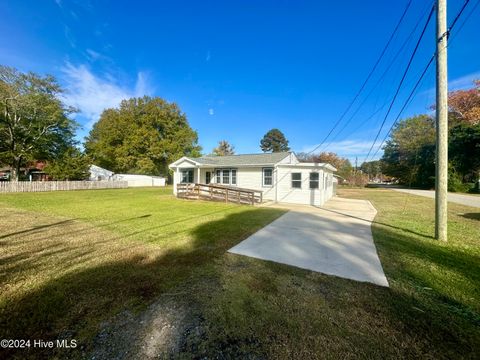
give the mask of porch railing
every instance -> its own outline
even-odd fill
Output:
[[[214,201],[229,202],[243,204],[253,205],[257,203],[261,203],[263,200],[261,191],[221,185],[217,184],[184,183],[177,184],[177,197],[189,199],[197,199]]]

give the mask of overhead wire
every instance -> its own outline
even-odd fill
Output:
[[[407,37],[399,49],[392,58],[390,62],[381,75],[375,84],[359,106],[358,106],[354,112],[347,121],[342,127],[334,136],[330,141],[325,147],[326,148],[331,145],[333,141],[337,139],[338,137],[347,127],[361,108],[366,102],[380,83],[383,81],[386,75],[398,58],[401,53],[412,38],[416,30],[420,24],[427,12],[429,7],[427,6],[422,13],[412,30]],[[372,115],[375,115],[388,104],[387,100],[380,108],[375,111]],[[374,116],[370,116],[362,122],[360,127],[364,125],[364,123],[370,120]]]
[[[395,94],[392,99],[390,105],[379,129],[364,161],[367,161],[370,155],[372,150],[374,147],[390,113],[397,98],[406,77],[422,40],[427,29],[433,14],[435,7],[432,8],[427,19],[420,35],[418,39],[415,47],[410,57],[409,61],[400,81],[397,87]]]
[[[405,17],[411,5],[412,1],[413,0],[409,0],[401,16],[387,42],[381,53],[367,77],[358,91],[345,110],[336,122],[332,128],[319,145],[318,145],[312,150],[306,153],[308,154],[312,153],[322,146],[341,122],[346,115],[350,110],[362,92],[375,71],[386,52]]]
[[[397,123],[401,115],[405,109],[409,104],[413,97],[422,80],[436,56],[436,51],[432,56],[427,64],[424,69],[415,85],[401,109],[381,143],[372,157],[374,158],[383,145]],[[463,5],[448,28],[446,33],[447,35],[451,33],[462,14],[465,10],[470,0],[465,0]],[[456,34],[458,33],[474,11],[480,2],[479,0],[475,5],[464,21],[459,29]],[[446,46],[450,46],[451,42],[453,39]],[[367,158],[364,160],[367,161]]]

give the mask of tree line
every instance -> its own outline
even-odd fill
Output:
[[[32,72],[23,73],[11,67],[0,66],[0,168],[10,168],[10,180],[18,181],[25,178],[26,172],[37,160],[47,163],[43,171],[51,178],[57,180],[76,180],[88,178],[90,164],[95,164],[117,173],[129,173],[155,175],[168,175],[168,164],[183,156],[197,157],[202,155],[202,149],[198,143],[198,133],[191,128],[186,116],[175,103],[170,103],[158,97],[145,96],[123,100],[118,107],[105,109],[81,145],[75,138],[79,125],[72,117],[79,110],[65,105],[62,101],[64,91],[53,76],[42,76]],[[260,143],[261,150],[266,152],[289,151],[288,141],[279,129],[271,129],[263,138]],[[210,155],[233,155],[236,149],[223,139]]]
[[[30,165],[36,161],[47,162],[44,171],[54,180],[72,180],[88,178],[90,164],[95,164],[117,173],[130,173],[154,175],[168,175],[168,164],[183,156],[197,157],[202,155],[197,132],[191,128],[186,115],[175,103],[170,103],[158,97],[140,97],[123,100],[116,108],[105,109],[82,144],[74,139],[79,126],[71,117],[79,110],[66,106],[61,100],[64,91],[54,77],[22,72],[10,67],[0,66],[0,168],[9,167],[12,180],[20,180]],[[380,160],[362,164],[359,171],[352,166],[349,160],[333,153],[309,154],[297,154],[301,161],[328,162],[338,169],[337,174],[351,183],[361,184],[382,174],[413,187],[430,188],[434,186],[435,176],[435,121],[431,115],[422,114],[405,119],[396,125],[384,147],[384,154]],[[480,177],[480,81],[476,81],[471,89],[454,91],[449,94],[449,191],[467,191]],[[290,151],[289,142],[280,129],[270,129],[260,141],[260,149],[265,152]],[[235,148],[227,140],[222,140],[208,155],[222,156],[235,154]]]
[[[435,120],[431,115],[421,114],[403,120],[394,127],[388,140],[383,148],[384,152],[382,158],[378,161],[364,164],[366,171],[372,176],[376,171],[396,179],[402,184],[414,187],[425,188],[433,188],[435,183]],[[449,135],[449,177],[448,181],[449,191],[465,191],[478,189],[478,182],[480,178],[480,81],[476,80],[471,89],[453,91],[449,93],[449,115],[448,119]]]

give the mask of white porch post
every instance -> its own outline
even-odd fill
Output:
[[[200,167],[198,167],[197,170],[197,183],[201,183],[200,174]]]
[[[275,203],[279,202],[278,201],[278,166],[275,166],[272,173],[272,182],[274,186],[274,195]],[[262,179],[263,177],[263,168],[262,170]]]
[[[177,167],[174,172],[173,175],[173,190],[175,196],[177,193],[177,185],[179,177],[179,168]]]

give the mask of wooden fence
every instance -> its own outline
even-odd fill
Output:
[[[61,191],[80,190],[103,189],[128,188],[128,181],[31,181],[23,181],[15,182],[11,182],[0,182],[0,193],[36,192]]]
[[[198,199],[215,201],[230,202],[241,204],[247,204],[252,205],[262,202],[262,191],[233,187],[229,187],[216,184],[181,183],[183,184],[177,184],[177,197],[189,199]]]

